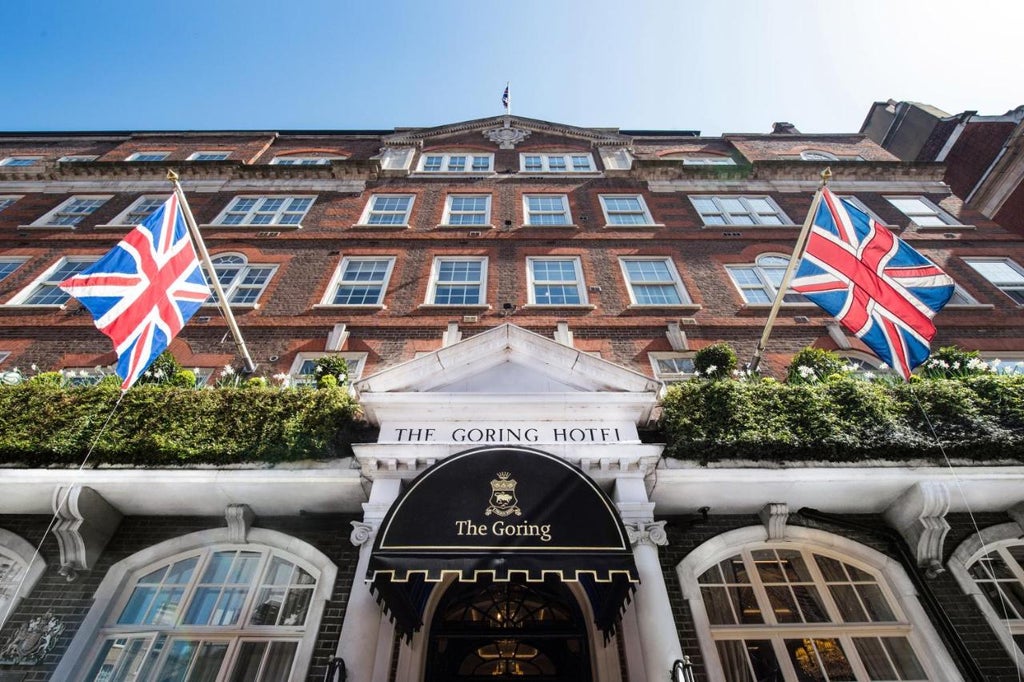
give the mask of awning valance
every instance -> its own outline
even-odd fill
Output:
[[[589,476],[558,457],[524,447],[493,447],[467,451],[443,460],[416,478],[390,509],[376,537],[367,576],[376,595],[393,617],[399,631],[408,636],[422,625],[424,607],[433,584],[453,575],[459,581],[524,579],[539,582],[552,575],[564,581],[580,582],[588,594],[598,628],[609,634],[638,579],[628,537],[613,503]]]

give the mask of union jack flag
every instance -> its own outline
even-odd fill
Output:
[[[502,96],[502,104],[507,110],[509,106],[509,97],[510,99],[509,90],[509,86],[506,86]]]
[[[187,232],[183,214],[176,195],[172,195],[165,203],[131,231],[122,241],[92,266],[60,283],[59,287],[79,300],[90,312],[98,329],[112,339],[118,357],[116,372],[123,380],[121,388],[126,391],[165,349],[211,293],[198,262],[195,250]]]
[[[822,197],[792,289],[802,294],[836,318],[842,326],[859,338],[881,359],[907,380],[914,368],[926,360],[930,352],[930,342],[937,331],[931,319],[952,297],[956,285],[942,270],[849,201],[840,199],[824,187]]]

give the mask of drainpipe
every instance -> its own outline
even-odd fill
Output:
[[[839,516],[804,507],[799,510],[799,515],[807,519],[851,530],[855,530],[881,537],[886,540],[895,551],[898,559],[918,592],[922,603],[956,654],[962,669],[971,682],[986,682],[987,678],[978,665],[970,649],[960,636],[942,606],[940,601],[920,573],[915,560],[903,539],[896,530],[885,526],[874,526],[861,523]]]

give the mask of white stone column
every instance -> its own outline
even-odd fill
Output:
[[[379,479],[374,481],[368,503],[363,504],[364,521],[352,521],[351,543],[359,548],[359,556],[349,597],[336,655],[344,660],[349,681],[369,682],[375,678],[375,667],[388,667],[392,638],[381,639],[381,631],[384,626],[390,626],[371,592],[365,577],[377,530],[392,502],[397,498],[401,483],[399,479]],[[379,657],[386,661],[383,666],[378,666]],[[378,645],[383,649],[378,656]]]
[[[631,542],[640,582],[633,600],[640,636],[640,647],[643,654],[644,671],[646,682],[665,682],[669,677],[673,661],[682,658],[682,652],[663,574],[658,557],[658,546],[668,545],[664,521],[653,521],[654,504],[648,501],[643,481],[639,479],[616,480],[615,499]]]

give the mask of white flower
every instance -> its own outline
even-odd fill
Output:
[[[221,373],[223,377],[224,376],[233,376],[235,373],[235,371],[231,365],[225,365]]]
[[[701,376],[701,372],[698,368],[694,368],[693,372],[694,376],[698,376],[697,377]]]
[[[148,377],[147,378],[152,376],[152,372],[150,370],[146,370],[143,374],[144,377]]]
[[[952,370],[956,370],[960,369],[960,362],[955,360],[952,364]]]
[[[873,372],[869,371],[865,371],[863,374],[863,378],[867,380],[872,380],[875,378],[875,374]]]
[[[734,377],[738,377],[741,376],[741,372],[739,369],[735,369],[731,372]]]
[[[885,363],[883,362],[878,365],[879,370],[884,372],[884,371],[889,369],[889,366]]]
[[[153,375],[156,379],[160,379],[164,378],[165,374],[163,370],[161,369],[158,369],[154,370]]]
[[[339,373],[337,376],[339,383],[343,383],[348,380],[347,379],[347,374],[343,373]]]
[[[991,366],[993,369],[997,367],[1002,363],[1001,359],[997,358],[998,359],[994,359],[991,363]]]
[[[800,365],[802,366],[798,366],[797,371],[802,378],[807,379],[811,377],[815,374],[814,370],[810,367],[805,365]]]
[[[322,367],[318,365],[315,368],[314,373],[317,374],[321,374],[323,371],[323,367]]]
[[[706,369],[706,373],[710,375],[711,374],[715,373],[718,369],[716,365],[712,364],[713,365],[709,365]]]
[[[40,371],[39,370],[38,366],[34,363],[30,366],[31,371],[36,372]],[[18,371],[17,368],[14,368],[14,371]]]
[[[849,372],[854,372],[858,369],[857,365],[850,363],[851,364],[847,364],[844,368],[844,371]]]

